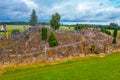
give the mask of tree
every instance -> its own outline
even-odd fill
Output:
[[[54,13],[56,14],[52,15],[52,17],[50,21],[50,25],[52,29],[53,28],[55,30],[59,29],[60,25],[60,21],[61,17],[58,13]]]
[[[110,23],[110,29],[114,29],[118,27],[118,24],[116,23]]]
[[[42,40],[47,40],[48,36],[48,29],[45,27],[43,27],[42,30]]]
[[[81,30],[85,30],[89,28],[85,25],[80,24],[76,24],[74,29],[77,31]]]
[[[115,28],[114,29],[113,35],[114,39],[113,39],[112,43],[115,44],[117,43],[116,38],[118,34],[118,25],[116,24],[114,24]]]
[[[117,29],[114,29],[113,35],[114,39],[113,38],[112,44],[116,44],[117,43],[116,39],[118,31]]]
[[[113,36],[115,39],[117,37],[118,33],[118,29],[114,29]]]
[[[11,34],[19,34],[20,32],[20,30],[18,29],[13,29],[11,32]]]
[[[111,32],[108,30],[104,28],[101,28],[101,32],[105,33],[109,35],[111,35]]]
[[[54,32],[51,32],[49,36],[48,41],[50,46],[53,47],[58,45],[58,40],[57,40]]]
[[[75,30],[79,31],[78,30],[79,24],[77,23],[75,27]]]
[[[112,42],[112,44],[116,44],[117,42],[115,37]]]
[[[32,26],[36,26],[37,22],[37,17],[36,12],[33,8],[31,15],[30,14],[30,19],[29,24]]]
[[[29,39],[30,35],[29,37],[29,34],[26,34],[25,37],[27,39]]]

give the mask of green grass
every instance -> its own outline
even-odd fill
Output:
[[[24,26],[25,26],[27,30],[30,26],[26,25],[7,25],[8,33],[9,34],[11,34],[12,30],[15,29],[19,29],[21,33],[22,32],[24,31]]]
[[[120,37],[120,30],[118,30],[118,37]],[[114,30],[109,30],[112,34],[113,35]]]
[[[120,78],[120,53],[115,53],[113,54],[107,55],[107,56],[102,58],[98,57],[89,57],[77,59],[67,60],[66,62],[60,63],[54,65],[50,65],[50,63],[45,65],[46,66],[40,66],[43,64],[37,64],[24,67],[10,68],[6,69],[4,73],[0,75],[0,80],[119,80]]]
[[[61,30],[67,31],[70,30],[74,30],[74,27],[69,27],[71,28],[64,26],[62,26],[58,29]]]

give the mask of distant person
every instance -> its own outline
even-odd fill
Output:
[[[1,30],[1,31],[5,31],[4,25],[2,25]]]
[[[1,30],[2,32],[6,32],[6,25],[3,23],[1,23]]]

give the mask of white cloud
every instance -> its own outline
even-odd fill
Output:
[[[38,5],[34,2],[31,0],[22,0],[28,7],[30,9],[38,9]]]
[[[80,2],[77,7],[78,12],[79,11],[84,11],[89,10],[93,7],[91,6],[95,3],[84,2]]]
[[[61,16],[63,21],[64,20],[70,20],[75,21],[73,20],[89,21],[99,21],[103,22],[108,21],[108,22],[113,21],[119,22],[120,18],[120,4],[117,4],[119,3],[112,0],[111,1],[109,0],[14,0],[10,3],[11,0],[5,0],[4,3],[2,3],[4,1],[1,0],[0,2],[1,3],[0,7],[1,12],[0,15],[5,15],[3,17],[5,16],[9,17],[10,15],[14,17],[12,18],[16,18],[16,16],[18,16],[24,19],[25,18],[27,17],[28,18],[31,12],[31,9],[35,9],[39,18],[39,20],[45,20],[50,21],[48,20],[52,17],[50,16],[56,12],[58,12]],[[16,7],[14,6],[15,4],[16,6]],[[8,8],[9,5],[9,10]],[[8,14],[6,15],[3,14]],[[17,6],[18,5],[20,6]]]

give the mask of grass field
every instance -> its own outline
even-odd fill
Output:
[[[25,25],[11,25],[7,25],[8,34],[11,34],[12,30],[15,29],[19,29],[21,31],[19,32],[23,32],[26,28],[27,29],[31,26]],[[24,26],[25,26],[25,28],[24,30]]]
[[[10,35],[12,31],[12,30],[17,29],[21,30],[19,31],[22,32],[25,30],[24,27],[25,26],[26,30],[27,29],[31,26],[27,25],[11,25],[7,25],[7,32],[8,30],[7,34]],[[71,28],[64,26],[62,26],[58,29],[60,30],[64,30],[65,31],[70,30],[74,30],[74,27],[69,27]],[[0,35],[4,35],[4,33],[0,33]]]
[[[118,30],[118,37],[120,37],[120,30]],[[112,34],[113,35],[114,30],[109,30]]]
[[[7,25],[7,32],[8,30],[7,34],[10,35],[12,32],[12,30],[17,29],[21,31],[19,32],[23,32],[24,30],[29,28],[31,26],[26,25]],[[0,35],[4,35],[4,33],[0,33]],[[25,29],[24,27],[25,26]]]
[[[102,58],[98,57],[90,57],[80,58],[64,61],[64,62],[52,65],[52,63],[46,63],[46,65],[40,64],[31,65],[23,67],[9,68],[5,69],[7,70],[1,70],[5,72],[4,73],[0,75],[0,80],[119,80],[120,78],[120,52],[118,52],[113,54],[107,55],[108,56]]]
[[[70,27],[62,26],[58,29],[60,30],[64,30],[67,31],[68,30],[72,30],[73,32],[74,28],[75,27]]]

